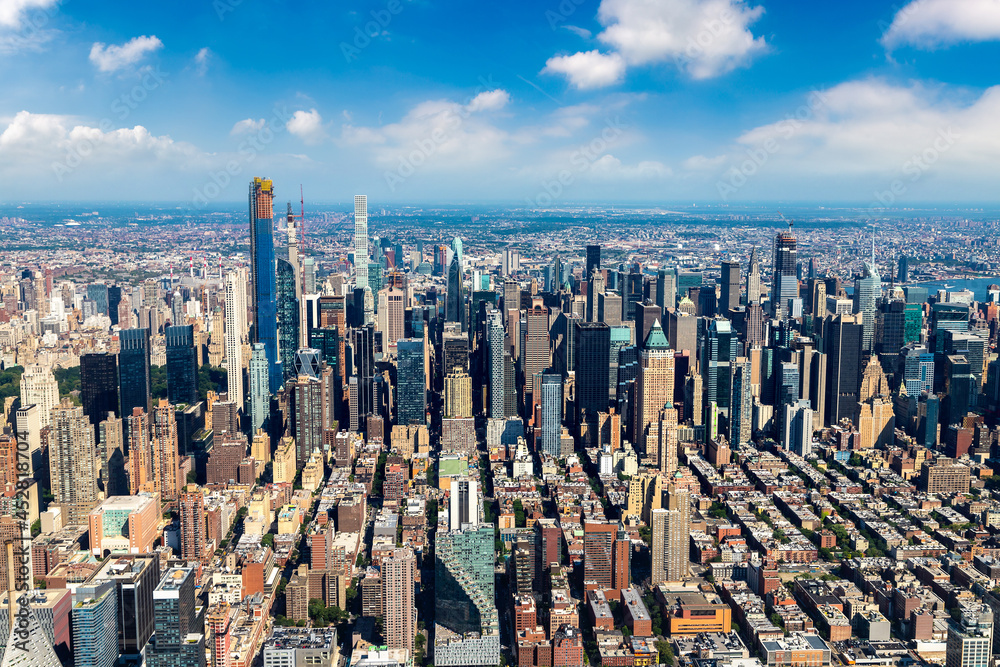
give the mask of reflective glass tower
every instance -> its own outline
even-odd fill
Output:
[[[269,388],[272,394],[279,390],[283,380],[280,360],[278,354],[277,319],[275,289],[274,229],[273,220],[273,182],[269,179],[256,178],[250,183],[249,202],[253,325],[251,342],[264,344],[269,366]]]

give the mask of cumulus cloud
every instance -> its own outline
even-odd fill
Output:
[[[622,79],[627,66],[639,66],[669,62],[693,79],[706,79],[716,77],[748,64],[754,56],[768,50],[764,37],[755,37],[750,28],[764,13],[763,6],[751,6],[740,0],[602,0],[597,18],[605,29],[596,37],[613,51],[605,55],[595,50],[550,59],[543,71],[563,73],[576,88],[582,89],[603,87],[617,83]]]
[[[617,53],[603,54],[597,50],[585,52],[579,52],[571,55],[559,56],[548,59],[542,73],[559,74],[566,76],[570,83],[579,90],[585,90],[609,86],[620,82],[625,72],[626,65],[623,57]]]
[[[76,173],[87,175],[106,169],[131,172],[137,169],[156,169],[166,165],[176,168],[185,164],[200,154],[194,147],[183,142],[177,142],[168,136],[155,136],[140,124],[130,128],[114,129],[103,123],[96,126],[80,123],[68,116],[45,114],[34,114],[21,110],[7,125],[0,136],[0,164],[9,166],[2,170],[15,178],[30,174],[33,180],[44,180],[46,174],[59,180]],[[89,165],[89,169],[76,171],[82,165]]]
[[[90,52],[90,61],[102,72],[110,73],[134,65],[140,61],[148,54],[160,49],[163,45],[160,39],[155,36],[140,36],[120,45],[106,45],[100,42],[94,43]]]
[[[55,6],[58,0],[0,0],[0,28],[19,29],[23,26],[25,19],[30,12],[36,10],[45,10]]]
[[[237,122],[236,122],[231,130],[230,135],[235,136],[254,133],[262,129],[265,125],[265,119],[254,119],[248,118]]]
[[[309,145],[314,145],[320,143],[326,136],[321,115],[314,107],[308,111],[303,110],[299,110],[295,112],[290,120],[286,124],[286,129],[292,134],[298,137],[305,143]]]
[[[478,93],[464,104],[449,100],[434,100],[421,103],[412,108],[399,122],[375,127],[344,125],[340,140],[346,145],[367,147],[377,165],[386,168],[393,168],[403,163],[446,170],[463,168],[497,160],[508,155],[509,134],[491,123],[484,115],[501,109],[509,102],[509,93],[501,88]]]
[[[882,37],[882,44],[888,49],[906,45],[928,49],[949,45],[965,41],[972,42],[994,41],[1000,39],[1000,3],[996,0],[914,0],[896,12],[891,24]]]
[[[931,87],[920,83],[898,84],[878,79],[868,79],[848,82],[811,94],[799,109],[781,120],[751,129],[739,137],[724,166],[719,168],[724,183],[749,181],[771,194],[794,186],[802,196],[872,197],[873,188],[901,181],[910,199],[960,196],[960,192],[983,192],[1000,156],[1000,137],[995,130],[995,119],[1000,117],[1000,85],[975,96],[954,87]],[[706,162],[697,155],[686,166],[690,169]],[[741,169],[745,177],[729,178]]]
[[[658,161],[641,161],[633,165],[624,164],[620,159],[609,153],[602,156],[593,163],[589,171],[595,178],[604,180],[619,179],[631,180],[638,179],[656,179],[669,177],[673,171]]]

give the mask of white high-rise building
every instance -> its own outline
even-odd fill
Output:
[[[225,275],[225,338],[228,392],[229,400],[234,401],[240,410],[244,410],[243,353],[247,340],[247,311],[246,288],[249,279],[245,268],[238,268]]]
[[[369,256],[368,245],[367,214],[367,195],[355,195],[355,228],[354,251],[354,261],[356,269],[356,287],[361,289],[369,287],[368,272],[368,260]]]
[[[449,510],[449,530],[461,530],[463,525],[471,524],[475,525],[479,523],[479,492],[477,479],[463,478],[453,478],[451,482]]]
[[[504,400],[504,335],[503,318],[499,311],[493,311],[487,313],[487,349],[489,357],[489,403],[488,416],[492,418],[501,418],[505,417]]]
[[[687,546],[690,533],[690,496],[687,488],[679,488],[670,483],[667,493],[667,507],[663,509],[654,509],[651,513],[652,535],[652,554],[651,581],[653,585],[665,582],[674,582],[685,581],[689,576],[689,555]]]
[[[21,391],[21,406],[38,405],[38,411],[40,428],[51,424],[51,410],[59,404],[59,395],[58,384],[50,367],[34,364],[28,367],[22,375],[20,387]]]

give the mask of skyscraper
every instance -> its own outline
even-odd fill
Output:
[[[249,403],[250,431],[254,433],[259,429],[263,428],[269,416],[269,392],[268,363],[264,346],[261,342],[252,345],[251,357],[249,363],[249,389],[248,393]]]
[[[460,239],[456,238],[457,248],[453,253],[452,259],[447,270],[447,286],[445,316],[445,320],[449,322],[457,322],[461,324],[464,331],[467,327],[465,312],[464,283],[464,272],[462,262]]]
[[[448,530],[461,530],[466,524],[479,524],[480,492],[479,483],[477,479],[466,477],[452,477],[449,492],[449,517]]]
[[[868,352],[872,351],[875,338],[875,325],[877,305],[878,301],[881,296],[881,279],[873,260],[872,262],[865,262],[863,275],[855,281],[853,312],[861,315],[862,330],[862,350]]]
[[[749,357],[737,357],[732,363],[732,397],[730,406],[729,433],[730,444],[736,448],[750,443],[752,435],[752,412],[753,408],[752,379],[752,367]]]
[[[599,272],[601,268],[601,245],[586,245],[586,269],[584,275],[589,278],[596,268]]]
[[[672,268],[660,268],[657,273],[656,299],[656,303],[661,309],[674,308],[676,304],[676,270]]]
[[[630,560],[631,544],[626,532],[616,523],[583,519],[584,535],[584,590],[616,591],[612,596],[617,597],[617,591],[630,586]]]
[[[192,325],[165,327],[167,392],[169,401],[174,404],[193,404],[197,402],[198,396],[198,379],[197,358],[194,342],[194,333]]]
[[[738,261],[723,261],[721,265],[721,290],[719,304],[719,311],[722,316],[729,317],[729,310],[740,306],[740,291],[741,287],[740,274],[740,265]]]
[[[397,344],[397,395],[396,399],[397,413],[396,424],[407,425],[413,423],[422,424],[426,423],[426,386],[424,341],[420,339],[402,339]]]
[[[988,667],[992,662],[992,648],[994,628],[993,615],[990,608],[978,601],[970,601],[959,606],[957,616],[948,623],[945,663],[946,667]]]
[[[554,374],[545,373],[541,375],[540,394],[540,422],[539,427],[540,433],[538,450],[558,458],[561,456],[561,434],[563,401],[561,376]]]
[[[300,374],[286,385],[291,391],[292,408],[291,413],[291,431],[295,438],[296,446],[296,466],[302,468],[314,452],[323,452],[323,435],[326,425],[324,418],[323,394],[324,386],[318,378]]]
[[[731,362],[737,357],[738,342],[736,334],[733,330],[730,321],[722,318],[716,318],[708,321],[701,352],[701,365],[706,403],[715,402],[722,414],[729,415],[731,395]]]
[[[287,243],[275,256],[275,287],[278,334],[278,348],[279,358],[285,380],[295,377],[294,363],[296,351],[306,342],[301,337],[305,332],[305,325],[302,321],[303,310],[300,306],[302,298],[301,266],[299,261],[294,219],[290,204],[287,217]]]
[[[354,201],[355,209],[354,257],[356,277],[355,283],[357,288],[363,289],[369,287],[368,274],[368,264],[369,252],[368,248],[367,209],[367,195],[355,195]]]
[[[165,399],[160,399],[151,416],[151,435],[150,444],[152,452],[152,465],[151,478],[155,490],[161,494],[162,501],[171,503],[177,500],[181,485],[179,467],[177,427],[174,406]]]
[[[491,418],[504,418],[504,337],[503,318],[500,312],[491,309],[487,315],[487,329],[486,333],[487,343],[486,356],[489,393],[487,414]]]
[[[826,394],[827,424],[836,425],[842,418],[850,418],[854,416],[859,398],[861,371],[862,326],[858,318],[854,316],[839,315],[826,321],[824,340],[828,357],[827,364],[827,390]]]
[[[584,322],[576,321],[574,329],[576,362],[576,393],[577,423],[583,424],[588,418],[596,419],[598,412],[608,412],[609,397],[608,392],[608,371],[610,364],[611,343],[610,338],[610,327],[606,324],[598,322]]]
[[[65,509],[68,524],[87,524],[89,512],[98,504],[98,489],[97,480],[100,464],[95,456],[94,429],[80,407],[74,406],[67,397],[51,413],[51,430],[49,444],[49,460],[51,487],[56,502]]]
[[[443,417],[448,418],[467,418],[472,417],[472,381],[470,376],[459,367],[455,367],[445,376],[444,385],[444,410]]]
[[[415,600],[416,558],[411,548],[398,548],[392,550],[387,557],[383,558],[381,566],[382,594],[384,609],[384,625],[387,644],[391,648],[403,648],[412,652],[417,626],[417,611]]]
[[[205,638],[197,622],[195,590],[195,569],[174,567],[167,571],[153,592],[154,628],[153,644],[148,656],[149,667],[202,667],[206,666]]]
[[[655,322],[647,337],[644,348],[639,353],[638,373],[635,382],[634,425],[633,430],[635,443],[639,451],[651,458],[657,459],[659,450],[659,420],[660,410],[668,403],[672,402],[674,387],[674,352],[670,348],[659,322]]]
[[[690,530],[690,495],[686,488],[680,488],[671,483],[667,490],[667,508],[651,510],[652,535],[651,544],[652,559],[651,584],[655,586],[663,582],[683,582],[689,577],[689,563],[688,546]]]
[[[747,289],[746,300],[747,304],[760,303],[761,289],[761,274],[760,263],[757,254],[757,249],[755,246],[751,252],[748,265],[748,269],[746,281]]]
[[[119,332],[120,348],[119,357],[120,403],[121,414],[127,415],[132,413],[133,408],[139,407],[148,414],[151,407],[150,361],[150,332],[148,328],[123,330]]]
[[[84,412],[95,427],[108,416],[108,412],[119,415],[118,390],[119,384],[117,358],[109,353],[88,353],[80,356],[80,380],[81,396]]]
[[[525,394],[531,394],[530,378],[547,370],[550,364],[549,333],[549,309],[537,301],[530,310],[526,311],[523,332],[523,345],[521,351],[522,374],[525,379]]]
[[[118,656],[117,594],[115,584],[109,580],[96,584],[79,585],[73,593],[72,623],[73,633],[72,641],[75,667],[112,667],[117,664]]]
[[[240,410],[244,407],[243,352],[246,341],[246,274],[245,269],[238,268],[226,274],[225,281],[225,337],[228,397]],[[277,357],[275,328],[275,350],[273,359],[268,353],[269,375],[269,387],[272,392],[281,387],[280,377],[276,387],[274,383],[274,371],[281,368],[275,364]],[[264,344],[264,350],[267,355],[267,340],[258,340],[254,342]],[[255,324],[255,331],[261,329]]]
[[[59,394],[58,385],[51,368],[37,364],[31,364],[24,372],[21,377],[20,384],[21,406],[37,405],[40,425],[42,427],[49,425],[51,421],[50,411],[59,404]]]
[[[264,344],[269,364],[269,386],[271,393],[276,393],[281,386],[283,379],[278,350],[277,311],[275,296],[275,274],[273,205],[274,191],[271,179],[254,178],[250,183],[249,198],[250,242],[252,294],[253,332],[251,342]],[[239,282],[239,301],[243,306],[243,314],[240,321],[246,326],[245,274]],[[229,301],[229,284],[227,275],[227,306]],[[244,400],[241,392],[238,401],[241,408]],[[236,386],[229,383],[231,397]],[[243,384],[241,379],[237,388],[242,389]],[[227,308],[227,320],[231,311]]]
[[[383,335],[383,349],[394,350],[399,340],[405,338],[406,292],[396,287],[386,287],[378,292],[378,310],[377,317],[378,329]]]

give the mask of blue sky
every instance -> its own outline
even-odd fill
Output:
[[[1000,2],[993,0],[846,1],[819,3],[784,0],[539,0],[481,4],[447,0],[297,1],[223,0],[165,3],[129,3],[86,0],[0,0],[0,174],[1,201],[69,199],[168,200],[199,206],[242,199],[251,176],[268,175],[289,195],[302,183],[310,200],[335,203],[363,191],[374,202],[507,202],[545,207],[587,202],[628,203],[702,202],[719,205],[776,200],[843,202],[903,207],[929,202],[997,203],[995,169],[1000,157],[1000,88],[995,63],[1000,62]]]

